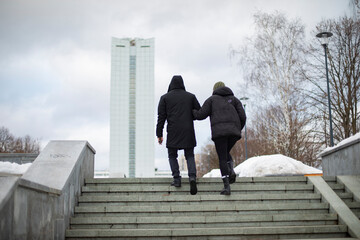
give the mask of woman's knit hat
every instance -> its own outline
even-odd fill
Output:
[[[220,82],[216,82],[213,87],[213,91],[214,91],[219,88],[221,87],[225,87],[225,84],[223,82],[219,81]]]

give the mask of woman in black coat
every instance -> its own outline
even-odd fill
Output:
[[[236,175],[233,169],[233,161],[230,154],[230,151],[235,144],[241,137],[241,131],[245,125],[246,121],[246,117],[244,109],[240,100],[235,97],[231,89],[225,86],[224,82],[217,82],[214,86],[212,96],[207,99],[199,110],[193,110],[194,119],[202,120],[210,116],[212,139],[214,141],[219,160],[220,169],[225,188],[221,192],[221,194],[230,195],[230,185],[228,184],[235,182]]]

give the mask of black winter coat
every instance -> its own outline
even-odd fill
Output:
[[[175,148],[179,149],[192,148],[196,146],[196,141],[193,120],[192,109],[200,109],[200,105],[194,94],[187,92],[184,85],[183,80],[181,76],[174,76],[172,79],[167,93],[160,98],[158,109],[158,117],[156,131],[157,137],[163,137],[163,129],[165,121],[167,120],[167,137],[166,148]]]
[[[210,116],[212,139],[229,136],[236,136],[239,140],[241,137],[241,131],[245,125],[246,121],[246,117],[244,109],[240,100],[235,97],[231,89],[227,87],[223,87],[216,89],[213,93],[213,95],[206,100],[200,110],[193,110],[194,118],[198,120],[202,120]]]

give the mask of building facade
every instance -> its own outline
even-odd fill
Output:
[[[154,38],[147,39],[113,38],[111,44],[111,85],[110,108],[110,162],[109,167],[110,177],[121,177],[125,175],[127,177],[154,177],[154,145],[155,141],[154,108]]]

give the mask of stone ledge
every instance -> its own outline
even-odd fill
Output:
[[[327,148],[318,155],[321,157],[323,157],[331,154],[341,150],[349,147],[350,146],[354,145],[358,143],[360,143],[360,138],[357,138],[353,140],[345,143],[343,144],[341,144],[341,142],[337,145],[336,146]]]
[[[96,152],[87,141],[50,141],[50,142],[35,160],[24,175],[20,179],[19,184],[23,187],[33,189],[38,191],[52,193],[60,196],[79,159],[81,159],[87,148],[87,147],[94,153]]]

